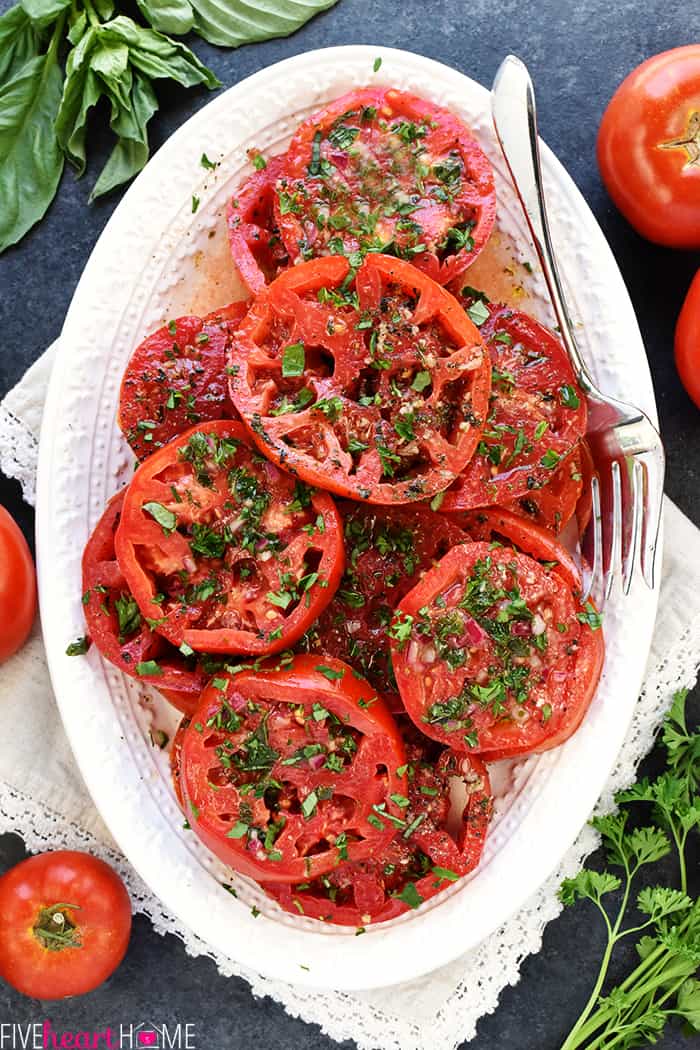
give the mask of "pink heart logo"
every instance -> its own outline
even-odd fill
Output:
[[[157,1033],[154,1031],[143,1031],[138,1033],[138,1040],[141,1045],[146,1047],[155,1046],[157,1041]]]

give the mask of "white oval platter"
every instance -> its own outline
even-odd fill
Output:
[[[226,871],[184,826],[168,777],[167,756],[152,746],[148,729],[154,722],[172,732],[174,722],[165,705],[103,662],[93,648],[86,658],[66,657],[66,643],[83,633],[80,565],[82,548],[108,497],[129,479],[133,463],[115,423],[120,378],[133,346],[166,318],[216,307],[242,294],[228,259],[223,217],[226,198],[251,169],[245,151],[256,146],[271,155],[285,148],[297,123],[320,105],[356,86],[382,83],[413,91],[455,111],[474,129],[495,167],[499,200],[498,231],[468,280],[549,317],[541,281],[526,264],[535,259],[490,126],[488,92],[469,78],[432,60],[399,50],[357,45],[304,53],[261,71],[217,97],[169,138],[123,198],[89,258],[66,318],[45,412],[40,447],[37,529],[41,614],[51,675],[62,717],[86,784],[119,846],[167,909],[215,949],[263,975],[319,988],[369,989],[417,978],[459,956],[503,923],[550,874],[591,812],[622,743],[645,670],[658,596],[638,584],[629,599],[615,598],[606,614],[607,661],[600,687],[583,726],[563,748],[495,769],[496,814],[478,871],[410,914],[362,935],[282,913],[255,885]],[[607,243],[575,185],[547,147],[542,150],[553,228],[584,352],[602,389],[637,403],[656,418],[653,391],[644,350],[629,297]],[[199,165],[204,152],[218,165],[212,173]],[[236,888],[236,899],[222,884]]]

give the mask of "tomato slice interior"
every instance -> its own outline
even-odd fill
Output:
[[[123,376],[120,392],[118,423],[137,458],[143,459],[194,424],[222,418],[236,418],[237,414],[229,399],[225,372],[227,351],[232,332],[245,315],[248,303],[236,302],[211,313],[207,317],[187,316],[171,321],[146,338],[133,352]]]
[[[267,884],[265,889],[286,910],[336,924],[363,927],[367,924],[386,921],[419,906],[474,869],[480,859],[492,810],[492,802],[487,768],[478,758],[447,749],[442,752],[428,741],[408,732],[406,741],[408,792],[402,800],[405,829],[392,840],[382,853],[365,862],[341,864],[327,874],[298,884]],[[451,785],[455,779],[461,780],[463,800],[455,820],[452,816]]]
[[[585,431],[587,414],[584,396],[576,384],[571,367],[560,343],[549,331],[525,313],[494,304],[482,305],[489,315],[479,329],[488,346],[492,364],[492,385],[490,410],[475,454],[457,481],[445,494],[440,510],[449,512],[498,503],[511,505],[514,500],[534,498],[539,490],[551,482],[557,471]]]
[[[193,657],[187,658],[150,628],[142,615],[116,558],[115,549],[115,534],[121,514],[125,495],[124,490],[112,497],[89,539],[83,554],[82,568],[84,613],[90,638],[102,655],[126,674],[157,686],[177,708],[185,712],[192,712],[207,679],[203,670]]]
[[[234,337],[230,363],[232,399],[262,451],[286,469],[333,492],[373,503],[405,503],[429,497],[445,489],[462,470],[474,452],[486,414],[490,384],[490,362],[478,331],[453,295],[403,261],[372,254],[362,263],[353,281],[346,259],[335,257],[301,264],[284,273],[259,297]]]
[[[278,184],[275,209],[278,224],[291,260],[307,259],[329,254],[345,254],[352,259],[367,252],[381,252],[409,260],[443,285],[456,279],[468,267],[489,238],[495,218],[495,190],[491,166],[472,134],[453,114],[414,95],[392,89],[370,88],[352,92],[331,103],[299,127],[288,150],[287,163]]]
[[[117,556],[140,610],[155,630],[186,651],[269,654],[293,644],[330,601],[343,571],[342,523],[330,496],[295,482],[251,447],[241,424],[220,421],[191,429],[142,464],[129,487],[116,540]]]
[[[367,507],[347,502],[338,506],[344,521],[346,570],[333,600],[297,645],[305,651],[326,653],[346,661],[359,670],[394,710],[403,710],[391,665],[388,632],[396,605],[428,569],[450,549],[468,538],[463,530],[445,516],[437,514],[424,507],[404,506],[395,508]]]
[[[252,294],[256,296],[288,263],[287,252],[281,239],[274,215],[275,186],[285,167],[285,156],[277,156],[264,163],[264,167],[249,176],[229,202],[226,215],[231,255],[243,280]]]
[[[478,541],[453,548],[400,603],[393,633],[399,627],[404,638],[392,641],[392,660],[398,686],[408,714],[424,733],[459,750],[481,753],[513,754],[546,748],[550,739],[562,739],[577,727],[590,701],[600,673],[602,658],[599,618],[591,606],[584,611],[578,603],[564,573],[508,546]]]
[[[218,856],[239,871],[265,881],[298,881],[326,873],[343,861],[363,860],[385,847],[404,824],[397,798],[402,799],[406,790],[405,753],[400,735],[386,708],[370,687],[347,666],[338,661],[299,656],[282,661],[269,670],[243,670],[237,675],[216,677],[202,695],[201,704],[185,732],[181,754],[181,783],[193,829]]]

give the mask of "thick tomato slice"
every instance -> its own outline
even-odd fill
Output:
[[[326,875],[294,885],[266,885],[265,889],[286,910],[336,924],[359,927],[388,920],[417,907],[474,869],[480,859],[493,806],[487,770],[478,757],[447,749],[442,751],[425,739],[409,735],[406,743],[408,791],[402,802],[402,817],[405,827],[381,854],[363,863],[343,863]],[[461,810],[455,820],[452,815],[451,784],[456,778],[462,781]]]
[[[691,284],[676,325],[674,347],[676,367],[682,382],[689,396],[700,409],[700,269]],[[700,110],[698,119],[700,124]],[[698,163],[700,164],[700,151]]]
[[[479,329],[489,348],[492,365],[492,386],[490,412],[475,454],[459,478],[445,495],[440,509],[449,512],[497,503],[508,504],[520,497],[527,497],[551,482],[554,473],[585,431],[587,413],[583,395],[577,386],[563,347],[551,333],[526,313],[503,306],[481,304],[488,315]]]
[[[449,486],[474,453],[488,406],[491,366],[481,336],[455,298],[408,262],[370,254],[358,269],[353,283],[348,261],[336,256],[300,264],[280,275],[256,301],[234,337],[230,366],[232,398],[261,449],[284,468],[335,493],[373,503],[406,503],[432,496]]]
[[[207,678],[193,657],[188,658],[150,628],[142,615],[116,558],[115,549],[115,535],[121,515],[125,494],[124,490],[112,497],[90,537],[83,553],[82,574],[84,613],[90,639],[105,658],[123,672],[159,688],[176,707],[184,712],[191,712],[195,707]]]
[[[511,547],[479,541],[453,548],[400,603],[395,624],[402,627],[404,641],[392,641],[392,660],[399,689],[409,716],[424,733],[461,751],[472,750],[486,758],[543,750],[562,742],[579,726],[598,682],[603,656],[600,619],[591,606],[582,610],[564,576]]]
[[[579,567],[571,554],[554,536],[551,531],[510,510],[498,507],[491,507],[453,515],[452,519],[473,539],[501,543],[512,546],[540,562],[548,569],[561,575],[576,597],[580,594],[582,581]]]
[[[614,202],[638,233],[655,243],[679,248],[700,249],[700,43],[696,42],[654,55],[630,73],[615,92],[603,116],[598,134],[597,155],[603,181]]]
[[[182,761],[182,749],[186,731],[191,721],[190,717],[185,716],[179,724],[172,742],[170,750],[170,768],[174,791],[178,803],[184,812],[185,807],[185,803],[182,791],[181,779]]]
[[[253,158],[265,166],[248,177],[228,204],[226,215],[231,256],[251,294],[256,295],[288,264],[287,252],[281,239],[274,215],[275,186],[284,169],[286,155],[274,157],[265,162],[259,153]]]
[[[575,514],[582,501],[584,478],[581,448],[577,446],[574,451],[564,458],[555,470],[549,482],[544,486],[505,504],[505,508],[557,534],[561,532]]]
[[[62,850],[29,857],[0,877],[0,977],[26,996],[43,1000],[60,999],[84,994],[96,988],[116,970],[125,955],[131,931],[131,903],[122,879],[103,861],[86,853]]]
[[[325,107],[299,127],[288,150],[286,169],[278,183],[275,210],[281,234],[291,259],[308,259],[322,255],[382,252],[410,260],[443,285],[460,276],[486,244],[494,223],[496,202],[492,167],[471,133],[452,113],[414,95],[392,89],[370,88],[353,91]]]
[[[405,752],[399,731],[380,697],[351,668],[339,661],[308,656],[284,659],[271,670],[245,670],[236,675],[216,677],[205,691],[182,743],[180,781],[194,831],[213,852],[237,871],[263,881],[290,882],[325,874],[343,861],[364,860],[385,848],[403,824],[401,808],[394,798],[403,799],[406,791]]]
[[[248,435],[240,423],[217,421],[191,429],[146,460],[137,471],[126,494],[116,541],[117,558],[141,612],[158,632],[184,651],[265,654],[293,645],[331,600],[343,572],[342,522],[330,496],[297,483],[248,444]]]
[[[187,316],[171,321],[146,338],[133,352],[122,378],[118,415],[118,423],[137,458],[142,460],[181,432],[198,423],[223,418],[237,418],[229,399],[225,374],[226,358],[232,332],[245,315],[248,303],[236,302],[205,317]]]
[[[405,506],[388,509],[344,503],[338,506],[344,521],[346,570],[333,600],[297,645],[306,651],[324,653],[345,660],[361,671],[394,711],[402,709],[391,665],[388,629],[396,606],[426,571],[452,547],[465,541],[468,537],[462,529],[446,517],[422,507]]]

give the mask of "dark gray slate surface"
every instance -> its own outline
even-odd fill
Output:
[[[654,376],[669,460],[667,492],[699,524],[700,417],[679,386],[672,360],[673,325],[686,288],[700,261],[697,255],[676,253],[644,243],[615,212],[601,185],[594,159],[595,132],[607,99],[624,75],[649,54],[692,41],[687,8],[660,0],[581,0],[536,0],[528,5],[508,0],[370,0],[342,0],[336,8],[318,18],[292,38],[225,53],[196,40],[194,47],[227,86],[281,58],[321,46],[360,42],[410,49],[448,63],[488,85],[503,55],[512,51],[528,62],[537,86],[542,134],[568,168],[593,209],[611,243],[637,309]],[[265,1050],[329,1050],[336,1044],[267,1000],[254,1000],[243,981],[222,979],[210,961],[189,959],[175,937],[159,938],[145,921],[137,918],[129,954],[121,969],[98,991],[75,1002],[47,1004],[26,1000],[0,985],[0,1022],[51,1019],[56,1029],[95,1029],[126,1023],[194,1023],[197,1047],[238,1050],[255,1043]],[[0,258],[0,323],[4,338],[0,358],[0,395],[6,391],[58,333],[80,273],[117,200],[112,198],[87,208],[87,193],[109,149],[108,137],[96,131],[91,138],[94,153],[86,181],[76,182],[68,174],[49,216],[20,246]],[[602,932],[591,910],[583,904],[548,926],[541,954],[524,962],[520,984],[504,993],[498,1012],[481,1022],[473,1050],[556,1050],[589,993],[602,947]],[[194,111],[207,102],[208,92],[158,89],[163,109],[154,122],[151,138],[154,149]],[[0,476],[0,498],[30,534],[32,513],[21,501],[17,486]],[[15,836],[0,837],[0,871],[23,856],[22,842]],[[657,1044],[662,1050],[680,1050],[691,1043],[674,1030]],[[634,956],[622,953],[614,973],[623,973]],[[660,767],[657,753],[646,762],[649,774]],[[662,877],[673,883],[671,864],[662,867]],[[700,858],[696,850],[689,868],[697,875]]]

